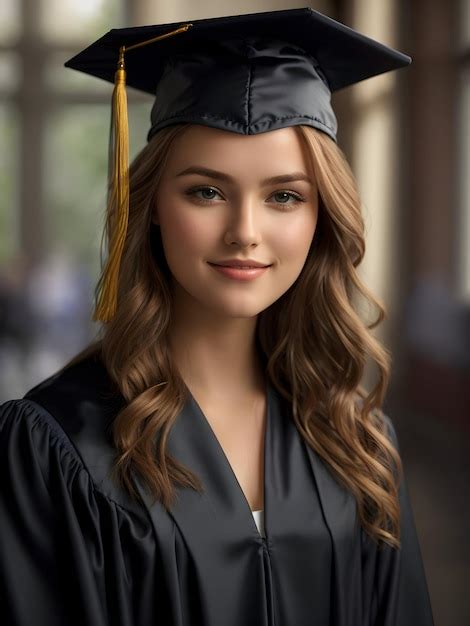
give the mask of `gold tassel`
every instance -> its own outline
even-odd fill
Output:
[[[113,224],[110,235],[110,246],[99,297],[99,301],[92,320],[108,322],[113,318],[116,310],[119,268],[127,230],[129,207],[129,175],[128,170],[129,148],[129,139],[125,67],[124,62],[124,46],[121,46],[119,54],[118,68],[115,74],[115,85],[112,98],[112,115],[109,154],[110,180],[108,184],[108,214],[115,206],[117,213],[113,218]]]
[[[101,279],[98,300],[92,319],[96,321],[110,322],[116,313],[120,263],[124,247],[127,231],[129,211],[129,136],[127,102],[126,85],[126,74],[124,56],[125,52],[188,30],[193,25],[189,23],[182,26],[175,30],[128,47],[120,46],[119,56],[112,99],[112,108],[111,131],[109,147],[108,196],[107,209],[110,220],[109,249],[106,265]],[[116,215],[112,215],[115,206]]]

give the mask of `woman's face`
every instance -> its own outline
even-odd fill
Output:
[[[168,161],[158,188],[152,221],[160,226],[165,257],[175,281],[174,286],[189,304],[188,298],[214,313],[236,318],[253,317],[267,308],[285,293],[295,281],[303,268],[316,227],[318,212],[318,199],[315,180],[266,181],[273,177],[310,177],[300,138],[291,127],[254,135],[244,135],[193,124],[172,145]],[[214,269],[208,262],[220,262],[234,257],[272,265],[258,277],[249,281],[232,280]],[[190,172],[196,168],[207,172]]]

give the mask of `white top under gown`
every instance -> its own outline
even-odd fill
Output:
[[[264,526],[264,512],[263,510],[260,510],[256,511],[252,511],[253,516],[257,527],[259,532],[262,537],[265,537]]]

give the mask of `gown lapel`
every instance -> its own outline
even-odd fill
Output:
[[[349,591],[355,583],[351,581],[352,561],[357,555],[358,544],[355,533],[356,512],[354,499],[333,478],[315,452],[305,445],[294,424],[287,406],[268,380],[264,458],[264,520],[266,540],[259,534],[250,507],[225,454],[204,414],[190,392],[187,402],[172,427],[168,441],[168,453],[193,471],[201,478],[205,491],[201,495],[189,488],[177,488],[177,498],[170,514],[183,537],[190,555],[200,607],[201,621],[205,626],[272,625],[276,613],[276,623],[306,626],[312,623],[312,614],[321,623],[330,623],[331,616],[335,616],[334,625],[351,626],[358,623],[358,608],[348,603]],[[174,529],[169,516],[158,502],[154,503],[137,478],[136,486],[148,510],[164,559],[168,561],[167,584],[174,592],[174,616],[179,610],[175,579],[178,575],[172,544]]]
[[[324,517],[332,542],[332,557],[333,563],[332,588],[331,623],[340,626],[355,626],[362,623],[363,608],[361,603],[362,591],[362,584],[360,566],[361,553],[359,522],[355,500],[351,493],[338,483],[320,458],[310,447],[306,446],[312,470],[314,474]]]

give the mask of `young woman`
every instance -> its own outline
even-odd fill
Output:
[[[115,90],[115,162],[106,224],[109,258],[98,285],[96,318],[103,322],[95,342],[54,375],[0,409],[1,542],[0,567],[4,615],[8,624],[44,626],[73,625],[258,626],[262,625],[431,626],[433,622],[420,550],[392,420],[381,410],[390,372],[390,356],[369,331],[384,318],[385,310],[356,273],[365,251],[361,203],[353,174],[336,141],[336,125],[328,94],[349,83],[408,63],[409,59],[307,8],[193,22],[188,33],[130,52],[133,44],[176,29],[175,24],[111,32],[68,65],[112,80],[110,50],[121,52]],[[121,142],[125,136],[122,84],[124,53],[129,84],[157,92],[148,143],[129,167],[129,197]],[[360,384],[368,358],[378,367],[378,384],[369,392]],[[363,322],[356,308],[361,297],[379,311],[374,323]]]

